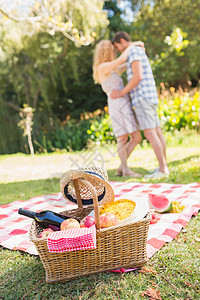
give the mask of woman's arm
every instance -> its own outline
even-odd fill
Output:
[[[113,70],[114,70],[119,66],[125,62],[126,62],[128,55],[128,53],[129,49],[127,48],[128,49],[124,50],[122,54],[117,58],[112,61],[103,63],[99,65],[98,70],[99,73],[103,75],[107,74],[108,73]]]
[[[139,46],[142,47],[145,51],[144,43],[141,41],[136,41],[131,43],[133,44],[131,45],[135,46]]]
[[[131,47],[134,46],[140,46],[145,49],[144,47],[144,43],[140,41],[135,41],[137,42],[133,42],[129,47],[127,47],[119,57],[112,61],[103,63],[99,65],[98,70],[99,75],[102,80],[104,80],[104,76],[113,70],[115,70],[126,61],[128,57],[128,53]],[[127,69],[123,69],[125,70],[120,71],[120,73],[122,73]]]
[[[116,73],[121,74],[126,71],[127,67],[127,63],[126,62],[122,64],[117,67],[115,71]]]
[[[127,70],[127,64],[126,62],[122,64],[117,67],[115,71],[116,73],[121,74]],[[137,42],[133,42],[132,45],[128,47],[127,52],[129,51],[128,48],[129,50],[131,46],[139,46],[143,48],[145,51],[144,43],[140,41],[135,41]]]

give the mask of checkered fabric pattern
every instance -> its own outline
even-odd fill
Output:
[[[127,77],[129,82],[133,75],[132,67],[132,63],[137,60],[141,61],[142,65],[142,79],[138,85],[130,91],[130,95],[132,103],[132,107],[142,99],[149,101],[154,104],[158,106],[158,97],[154,78],[149,60],[143,48],[141,47],[136,46],[132,46],[129,51],[128,55],[127,64]]]
[[[27,201],[17,201],[4,205],[0,205],[0,245],[6,248],[13,250],[20,250],[31,254],[38,255],[37,251],[34,244],[29,240],[29,229],[33,220],[24,216],[18,214],[19,208],[22,208],[39,212],[45,210],[51,210],[56,212],[60,212],[64,210],[76,208],[77,206],[66,201],[60,192],[59,194],[46,195],[32,198]],[[60,206],[56,206],[58,202]]]
[[[114,182],[110,182],[115,192],[116,199],[121,196],[125,197],[127,192],[131,192],[134,196],[139,197],[143,201],[148,198],[148,193],[164,195],[171,200],[176,200],[185,205],[185,210],[180,213],[172,213],[160,214],[160,220],[155,224],[150,224],[147,242],[147,254],[148,258],[152,257],[166,242],[171,242],[181,230],[181,229],[187,225],[193,215],[196,215],[200,209],[200,183],[193,183],[186,185],[167,184],[163,183],[156,184],[134,183]],[[57,194],[33,198],[27,201],[16,201],[9,204],[0,206],[0,245],[8,249],[24,251],[28,253],[38,255],[37,251],[33,243],[29,241],[29,237],[28,232],[32,222],[32,220],[18,214],[18,209],[21,207],[32,210],[37,211],[48,209],[58,212],[67,209],[77,208],[77,206],[68,202],[62,197],[61,193]],[[120,269],[116,272],[126,272],[131,270]]]
[[[61,252],[82,250],[91,249],[96,249],[96,229],[95,225],[94,225],[89,228],[76,228],[65,230],[50,233],[47,239],[47,244],[49,252],[61,253]]]

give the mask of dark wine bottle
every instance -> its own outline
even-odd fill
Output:
[[[19,214],[23,215],[36,220],[41,226],[45,228],[48,227],[52,227],[48,225],[52,225],[60,228],[61,223],[65,220],[70,218],[70,217],[51,211],[47,210],[39,212],[39,213],[31,211],[26,209],[20,208],[18,211]]]

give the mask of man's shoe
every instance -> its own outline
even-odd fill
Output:
[[[168,176],[168,175],[170,175],[165,173],[159,171],[149,174],[145,175],[144,178],[151,179],[161,179]]]
[[[159,167],[158,167],[154,169],[149,171],[150,174],[157,172],[159,172]]]

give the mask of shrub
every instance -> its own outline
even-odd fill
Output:
[[[108,143],[117,142],[113,132],[112,126],[107,107],[103,110],[98,109],[96,112],[81,113],[80,120],[72,119],[68,115],[65,120],[61,122],[55,115],[50,116],[41,111],[37,111],[34,117],[33,134],[34,152],[49,152],[65,150],[68,151],[79,151],[94,143],[98,145]],[[170,91],[165,90],[163,84],[161,85],[162,91],[159,96],[160,101],[158,108],[158,113],[161,120],[161,124],[164,132],[169,132],[180,131],[181,129],[200,130],[200,102],[199,91],[195,90],[191,91],[190,93],[180,90],[176,92],[174,88],[170,88]],[[20,151],[26,151],[23,149],[27,149],[27,141],[25,141],[19,133],[19,142],[15,142],[15,150],[9,149],[4,149],[3,146],[8,146],[1,143],[2,153],[10,153]],[[143,140],[145,139],[142,132]],[[13,135],[9,135],[8,136],[13,137]]]
[[[180,131],[182,128],[186,128],[200,130],[200,99],[198,90],[192,96],[187,92],[180,93],[176,92],[171,88],[171,93],[167,92],[166,96],[162,95],[161,94],[158,112],[159,116],[161,120],[164,131],[172,131],[176,130]]]
[[[182,90],[175,92],[175,90],[172,86],[169,91],[163,89],[161,94],[159,95],[159,99],[158,114],[161,120],[161,125],[164,131],[170,132],[179,131],[182,129],[200,130],[200,102],[199,91],[193,90],[189,93]],[[109,117],[107,108],[102,112],[100,116],[94,117],[90,120],[91,124],[89,129],[87,130],[90,140],[98,144],[116,141],[112,128],[111,121]],[[142,133],[143,141],[145,138],[143,132]]]
[[[41,152],[51,152],[63,149],[65,149],[68,151],[79,151],[85,147],[86,147],[89,138],[87,132],[90,126],[90,120],[79,120],[81,121],[73,120],[68,120],[67,124],[57,124],[51,131],[47,131],[43,128],[37,135],[34,140],[35,148],[36,146],[36,151]]]
[[[57,119],[50,117],[45,120],[43,115],[43,120],[44,124],[39,126],[43,129],[39,130],[35,128],[34,132],[35,132],[33,141],[37,152],[49,152],[56,151],[64,149],[68,151],[79,151],[88,146],[94,143],[98,145],[110,142],[116,141],[113,131],[111,122],[106,106],[105,110],[98,110],[94,112],[82,113],[80,117],[80,120],[72,119],[68,116],[64,122],[60,123]],[[36,119],[40,119],[41,123],[41,115],[36,117]],[[38,122],[36,120],[35,125],[36,123],[38,127]]]
[[[95,117],[91,122],[90,128],[87,130],[87,134],[89,135],[90,140],[94,142],[99,145],[104,143],[116,141],[116,139],[114,135],[110,118],[108,114],[109,113],[104,113],[99,117]]]

